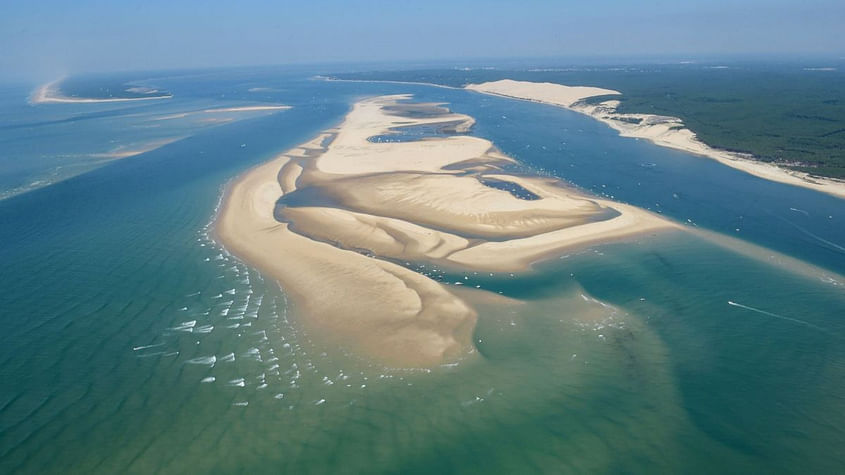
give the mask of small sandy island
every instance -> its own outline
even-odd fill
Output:
[[[712,158],[726,165],[765,179],[808,188],[845,199],[845,181],[813,176],[806,173],[790,170],[753,159],[748,155],[713,148],[700,141],[692,131],[686,128],[680,118],[647,114],[622,114],[617,112],[619,101],[609,100],[596,104],[588,104],[581,101],[590,97],[622,94],[617,91],[593,87],[569,86],[551,83],[542,83],[508,80],[466,85],[466,89],[488,94],[533,101],[564,107],[590,116],[607,124],[623,136],[646,139],[658,145]]]
[[[555,179],[511,173],[515,161],[497,151],[489,141],[463,134],[473,125],[473,118],[449,112],[442,104],[407,103],[411,96],[385,96],[357,102],[340,126],[244,174],[230,186],[217,219],[217,235],[229,250],[279,280],[303,314],[305,323],[348,349],[393,366],[432,366],[461,356],[472,350],[471,335],[477,312],[452,289],[400,264],[415,263],[461,271],[515,272],[529,270],[532,264],[578,246],[673,228],[677,225],[635,207],[583,195]]]
[[[37,88],[30,96],[29,101],[31,104],[54,103],[96,103],[117,102],[168,99],[173,97],[169,94],[163,94],[147,97],[106,98],[82,98],[66,96],[61,93],[59,85],[63,79],[58,79]],[[156,93],[159,91],[136,87],[127,89],[128,91],[138,93]]]

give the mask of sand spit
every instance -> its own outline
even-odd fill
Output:
[[[104,98],[100,99],[94,98],[79,98],[66,96],[62,95],[58,86],[63,79],[59,79],[43,85],[36,89],[31,95],[29,101],[31,104],[54,103],[96,103],[119,102],[166,99],[172,98],[172,95],[163,95],[147,97],[121,98]]]
[[[507,80],[467,85],[466,89],[488,94],[533,101],[564,107],[590,116],[607,124],[623,136],[645,139],[658,145],[708,157],[726,165],[765,179],[807,188],[845,198],[845,181],[818,177],[805,173],[786,169],[770,164],[754,160],[748,155],[713,148],[700,141],[692,131],[686,128],[680,118],[647,114],[622,114],[617,112],[619,101],[609,100],[596,104],[586,104],[581,100],[596,96],[622,94],[612,90],[590,87],[573,87],[557,84]]]
[[[445,285],[398,264],[410,262],[469,271],[525,271],[536,262],[576,246],[677,227],[671,223],[641,209],[583,195],[550,178],[515,175],[505,171],[514,161],[495,150],[490,141],[454,133],[466,129],[473,120],[468,116],[450,113],[438,104],[407,104],[408,96],[385,96],[358,102],[340,126],[267,163],[249,171],[230,187],[217,221],[217,231],[223,243],[235,253],[278,279],[304,311],[306,323],[358,352],[391,365],[431,366],[472,351],[470,336],[477,313]],[[377,142],[369,139],[420,125],[440,127],[446,134],[413,141]]]

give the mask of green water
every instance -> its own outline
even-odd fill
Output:
[[[441,101],[440,91],[402,86],[331,84],[240,72],[199,82],[162,81],[178,102],[182,90],[212,96],[266,86],[287,90],[271,100],[295,105],[288,111],[230,124],[44,188],[0,201],[0,382],[0,473],[385,473],[678,472],[837,473],[843,466],[845,295],[837,274],[803,266],[800,273],[692,234],[676,233],[591,248],[564,256],[530,274],[452,274],[429,268],[420,269],[464,292],[480,310],[473,353],[459,363],[426,370],[391,369],[370,364],[310,334],[280,288],[217,246],[209,229],[224,184],[237,174],[337,123],[355,98],[372,93],[416,92],[421,100]],[[454,96],[465,108],[488,107],[487,117],[478,112],[480,128],[491,132],[505,102],[478,105],[476,96]],[[826,198],[815,201],[783,192],[809,213],[829,204]],[[524,303],[491,303],[480,291]],[[641,144],[622,142],[620,149],[643,154]],[[508,114],[531,113],[533,105],[518,104]],[[715,196],[706,204],[717,210],[729,206]],[[560,120],[591,126],[565,114]],[[601,140],[622,140],[608,132]]]
[[[45,393],[6,403],[4,415],[21,414],[4,436],[4,445],[25,434],[20,447],[3,458],[33,472],[71,466],[74,472],[338,472],[382,471],[395,472],[653,471],[700,472],[704,467],[789,472],[808,466],[831,473],[843,462],[838,451],[843,434],[836,422],[842,415],[842,325],[821,330],[726,305],[728,299],[821,324],[827,313],[845,314],[842,292],[700,242],[672,236],[648,244],[604,246],[563,260],[541,277],[490,277],[482,284],[528,300],[522,305],[483,305],[475,335],[477,354],[452,367],[413,371],[376,368],[336,349],[323,348],[303,334],[281,291],[221,251],[200,233],[199,248],[174,263],[152,260],[140,271],[163,275],[145,298],[120,298],[149,285],[106,266],[87,269],[120,278],[122,291],[68,288],[70,292],[93,294],[80,319],[68,324],[53,345],[15,363],[32,377]],[[795,294],[827,303],[824,309],[803,309],[794,303]],[[201,292],[173,298],[176,288]],[[553,282],[539,289],[534,281]]]

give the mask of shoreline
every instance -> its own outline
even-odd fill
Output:
[[[639,208],[587,196],[551,178],[510,175],[501,168],[514,160],[499,153],[488,140],[457,133],[408,142],[371,142],[367,139],[413,126],[461,122],[456,130],[464,130],[474,120],[469,116],[452,113],[438,104],[407,103],[408,95],[368,98],[356,103],[340,125],[242,174],[228,186],[215,222],[215,232],[226,249],[278,280],[304,313],[303,322],[337,344],[390,366],[429,367],[474,353],[471,336],[478,313],[449,286],[397,263],[420,263],[433,270],[440,266],[466,271],[515,272],[531,270],[533,264],[577,247],[682,227]],[[535,199],[518,198],[512,193],[484,184],[484,179],[503,181],[534,195]]]
[[[64,78],[60,78],[36,88],[31,94],[29,98],[29,104],[59,103],[97,103],[120,102],[147,100],[169,99],[174,96],[171,94],[161,96],[145,97],[123,98],[106,98],[102,99],[90,98],[75,98],[63,95],[58,92],[57,86]]]
[[[766,180],[802,187],[845,199],[845,181],[812,175],[808,173],[785,169],[776,165],[749,158],[750,155],[713,148],[698,139],[693,131],[687,128],[679,118],[649,114],[622,114],[615,112],[620,101],[610,100],[594,105],[583,104],[580,100],[600,95],[621,94],[616,91],[606,90],[602,93],[585,95],[573,101],[569,91],[572,87],[549,83],[534,83],[523,81],[501,80],[492,82],[466,85],[465,89],[480,93],[513,99],[523,100],[561,107],[586,115],[602,122],[619,132],[620,136],[648,140],[656,145],[674,149],[715,160],[720,163]],[[533,90],[525,91],[526,84],[533,85]]]

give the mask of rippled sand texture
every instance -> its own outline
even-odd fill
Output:
[[[308,324],[323,331],[326,336],[359,353],[394,366],[429,366],[473,352],[470,336],[477,312],[447,287],[399,264],[424,263],[453,269],[498,272],[524,271],[536,262],[575,246],[670,228],[672,224],[638,208],[582,195],[551,178],[512,175],[505,170],[514,160],[497,152],[490,141],[460,134],[473,125],[472,117],[451,113],[439,104],[411,104],[403,102],[411,96],[386,96],[359,101],[340,126],[267,163],[249,171],[230,187],[216,227],[225,246],[279,280],[306,313]],[[377,141],[372,138],[401,134],[408,127],[440,126],[445,134],[412,141]]]

